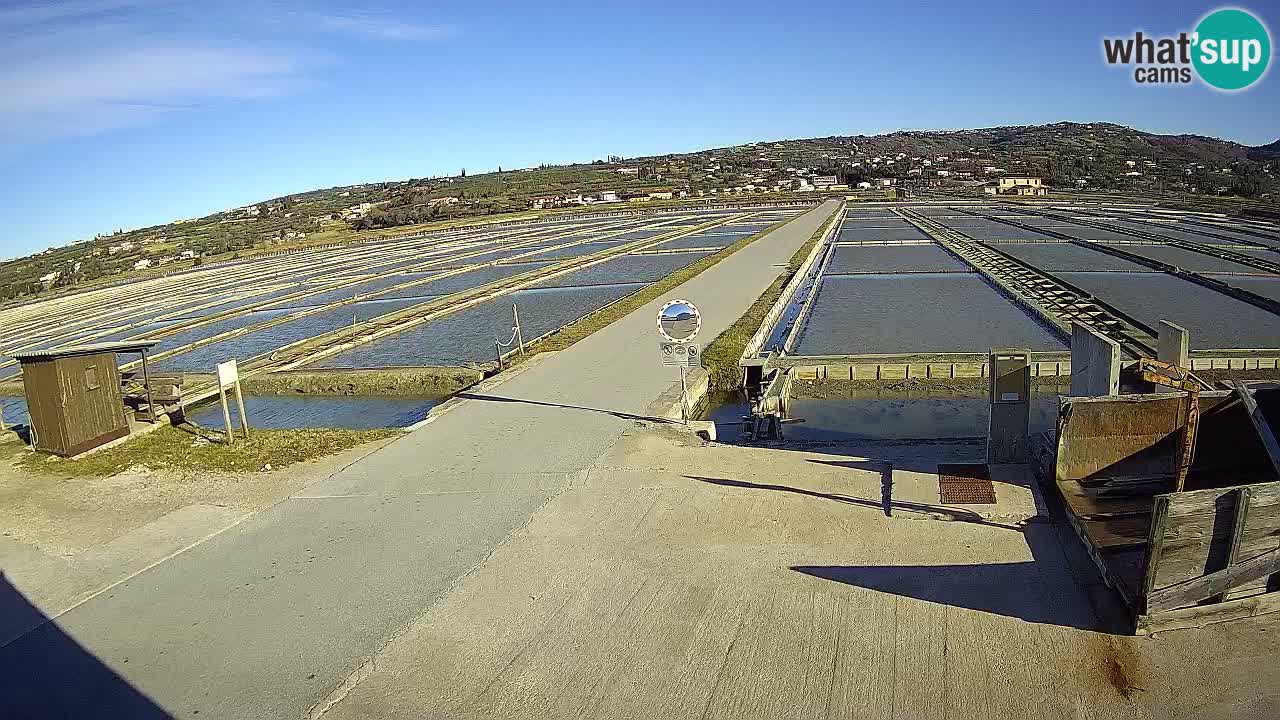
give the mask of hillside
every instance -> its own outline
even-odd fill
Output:
[[[667,196],[716,198],[811,188],[812,177],[833,175],[849,186],[875,178],[895,178],[903,189],[931,185],[944,192],[975,193],[980,182],[1004,172],[1043,175],[1056,189],[1073,190],[1165,191],[1232,196],[1274,202],[1280,168],[1280,141],[1256,148],[1197,135],[1158,135],[1108,123],[1057,123],[949,131],[915,131],[764,142],[688,153],[636,158],[613,157],[583,164],[513,170],[331,188],[266,200],[256,204],[157,226],[117,232],[0,264],[0,301],[22,298],[135,272],[148,273],[176,269],[235,254],[356,239],[375,231],[528,210]]]
[[[1265,145],[1254,147],[1249,149],[1247,155],[1250,159],[1264,162],[1270,160],[1275,160],[1280,159],[1280,139],[1271,143]]]

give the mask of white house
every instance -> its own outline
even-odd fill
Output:
[[[1010,195],[1027,196],[1046,195],[1048,191],[1041,177],[1016,175],[1003,177],[985,184],[983,189],[985,193],[993,195]]]
[[[134,263],[133,269],[138,270],[145,269],[151,267],[152,261],[149,259],[144,258]]]

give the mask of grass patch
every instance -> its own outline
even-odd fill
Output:
[[[737,389],[741,381],[739,362],[747,344],[759,328],[768,312],[780,297],[786,286],[799,270],[805,259],[839,216],[838,211],[819,227],[805,244],[792,256],[785,270],[741,317],[709,344],[703,351],[703,367],[710,373],[709,390],[714,393]]]
[[[90,476],[110,476],[133,467],[163,470],[231,472],[256,472],[265,470],[268,464],[274,470],[295,463],[315,459],[369,442],[399,435],[399,431],[387,430],[308,429],[300,430],[252,430],[248,441],[237,435],[235,444],[227,446],[223,434],[187,424],[167,426],[118,446],[100,451],[78,459],[53,459],[48,455],[26,452],[20,462],[27,469],[61,475]]]
[[[541,340],[531,348],[533,353],[563,350],[608,325],[666,294],[733,254],[790,221],[783,220],[699,260],[694,263],[635,293],[580,318]]]

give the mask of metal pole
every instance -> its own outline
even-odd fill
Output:
[[[683,424],[688,425],[687,387],[684,366],[679,366],[682,392],[681,405],[681,419]]]
[[[495,340],[495,349],[497,361],[497,368],[500,372],[502,368],[502,359],[501,344],[499,340]]]
[[[516,337],[518,341],[519,350],[522,356],[525,355],[525,349],[523,341],[523,337],[518,312],[517,305],[513,302],[513,315]]]

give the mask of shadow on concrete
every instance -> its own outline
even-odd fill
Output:
[[[925,473],[936,473],[939,462],[949,463],[986,462],[986,442],[973,439],[950,439],[948,440],[876,441],[863,440],[843,442],[805,443],[786,442],[774,445],[769,444],[756,446],[779,452],[802,452],[850,458],[845,461],[810,459],[812,463],[838,465],[845,463],[852,468],[876,470],[885,463],[890,464],[897,470]],[[934,452],[923,454],[919,450],[925,445]]]
[[[1030,562],[961,565],[849,566],[796,564],[790,568],[810,576],[881,592],[1037,622],[1125,636],[1133,632],[1121,603],[1107,587],[1061,515],[1061,508],[1051,506],[1051,519],[1017,526],[996,523],[964,509],[893,500],[891,508],[929,514],[941,521],[960,521],[1022,534],[1033,557]],[[860,507],[884,509],[884,502],[844,494],[814,491],[783,485],[686,475],[689,479],[724,487],[792,493]],[[872,461],[863,469],[878,469]]]
[[[35,628],[0,648],[0,718],[126,718],[146,720],[173,717],[110,668],[46,616],[0,573],[0,615],[6,619],[6,626]]]
[[[454,397],[482,401],[525,404],[553,408],[575,410],[606,414],[620,419],[678,425],[683,424],[678,421],[658,417],[639,415],[617,411],[564,404],[484,394],[461,392]]]
[[[792,570],[814,577],[875,591],[951,606],[1016,618],[1029,622],[1064,626],[1093,631],[1104,631],[1101,623],[1068,595],[1062,595],[1052,582],[1042,577],[1035,562],[996,564],[913,566],[791,566]]]
[[[940,520],[958,521],[999,528],[1014,531],[1020,531],[1017,526],[1000,523],[987,520],[977,513],[959,508],[897,500],[892,500],[888,493],[883,493],[881,499],[877,500],[848,495],[815,491],[783,485],[757,483],[748,481],[685,475],[686,478],[710,484],[744,489],[786,492],[864,507],[879,509],[887,515],[891,515],[893,509],[898,509],[933,515]]]

